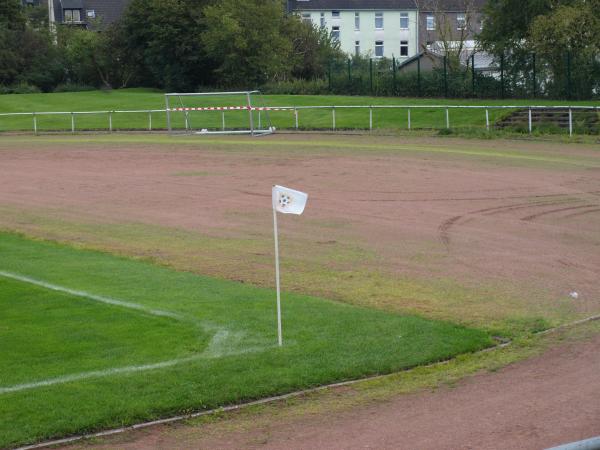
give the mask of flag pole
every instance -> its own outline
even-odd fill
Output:
[[[273,210],[274,234],[275,256],[275,264],[276,284],[277,306],[277,314],[278,336],[278,342],[279,346],[282,346],[282,331],[281,314],[280,291],[279,259],[278,233],[277,218],[277,214],[274,202],[272,206]]]

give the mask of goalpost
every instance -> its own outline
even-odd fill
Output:
[[[264,105],[257,105],[260,101],[260,91],[241,91],[237,92],[174,93],[165,94],[167,126],[169,133],[208,134],[249,134],[253,136],[272,134],[275,130],[271,123],[268,110]]]

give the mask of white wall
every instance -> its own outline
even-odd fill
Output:
[[[326,28],[330,33],[333,26],[340,26],[340,39],[341,49],[350,55],[355,54],[355,41],[360,41],[360,51],[362,55],[375,56],[375,41],[384,41],[384,57],[390,58],[394,56],[397,60],[402,61],[407,58],[413,56],[417,53],[417,38],[418,34],[417,11],[396,11],[384,10],[380,11],[370,10],[341,10],[339,18],[333,18],[331,10],[318,11],[314,10],[298,11],[298,15],[309,14],[311,21],[317,26],[321,26],[321,13],[324,14]],[[384,25],[382,30],[375,28],[375,14],[379,12],[383,13]],[[408,29],[400,29],[400,12],[408,13]],[[408,57],[400,57],[400,41],[408,41]],[[360,29],[355,31],[355,13],[359,13],[360,21]]]

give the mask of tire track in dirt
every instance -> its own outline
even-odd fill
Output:
[[[528,221],[532,221],[542,216],[576,209],[591,208],[596,207],[600,205],[594,204],[587,204],[589,205],[584,205],[568,207],[564,208],[555,209],[534,214],[522,218],[519,220]]]
[[[596,212],[600,212],[600,208],[596,208],[598,209],[593,209],[591,210],[574,213],[563,216],[562,217],[563,219],[581,216]]]

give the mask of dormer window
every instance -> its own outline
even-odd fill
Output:
[[[65,9],[63,10],[63,14],[64,22],[67,23],[80,23],[81,21],[81,10],[79,9]]]

